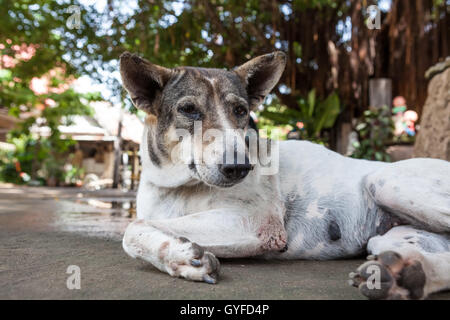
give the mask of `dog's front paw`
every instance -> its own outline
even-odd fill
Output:
[[[202,247],[195,243],[191,242],[185,238],[181,237],[176,240],[174,245],[166,249],[166,256],[164,259],[167,271],[171,276],[182,277],[189,280],[198,281],[203,281],[207,283],[213,284],[217,283],[220,268],[220,264],[218,260],[211,252],[205,251]]]
[[[350,284],[358,288],[361,293],[370,299],[376,300],[383,299],[421,299],[425,298],[424,289],[426,278],[421,262],[419,260],[411,259],[410,260],[402,258],[398,253],[391,251],[386,251],[377,256],[368,256],[370,260],[359,267],[356,272],[350,273]]]

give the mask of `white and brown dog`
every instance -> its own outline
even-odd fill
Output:
[[[335,259],[356,256],[368,251],[369,261],[350,274],[351,282],[366,296],[373,299],[421,299],[434,292],[450,288],[450,165],[447,161],[428,159],[414,159],[392,163],[358,160],[341,156],[319,145],[304,141],[284,141],[271,145],[270,155],[277,154],[270,163],[277,163],[273,171],[259,161],[252,162],[245,135],[248,130],[249,112],[258,106],[277,83],[285,67],[286,59],[284,52],[276,52],[255,58],[231,71],[188,67],[170,69],[155,65],[127,52],[121,56],[120,67],[123,83],[136,107],[148,113],[141,151],[142,172],[137,199],[137,220],[128,225],[122,245],[129,256],[145,260],[169,275],[216,284],[219,277],[219,257],[260,257],[282,259]],[[208,161],[199,161],[195,155],[207,149],[218,136],[230,130],[239,132],[232,140],[222,141],[209,150]],[[199,130],[210,137],[191,138]],[[260,146],[268,143],[257,137]]]

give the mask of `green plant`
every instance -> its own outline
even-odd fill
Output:
[[[75,142],[69,138],[61,139],[59,131],[54,132],[48,137],[44,137],[31,134],[30,132],[25,133],[23,128],[21,132],[15,129],[8,134],[8,141],[15,146],[15,151],[3,151],[0,155],[0,180],[13,183],[21,184],[27,182],[30,178],[36,182],[36,180],[47,181],[51,179],[57,183],[65,181],[65,172],[64,165],[66,161],[66,156],[69,149]]]
[[[64,35],[71,30],[65,28],[69,15],[67,11],[68,1],[57,2],[45,0],[34,3],[29,1],[8,1],[0,0],[2,28],[0,35],[0,108],[7,110],[9,115],[20,119],[13,130],[8,133],[8,142],[15,146],[15,150],[1,160],[0,178],[7,181],[18,183],[31,182],[35,183],[37,179],[62,179],[62,165],[69,146],[74,142],[68,137],[63,136],[59,130],[59,125],[68,125],[72,115],[92,115],[92,110],[89,106],[89,102],[102,99],[100,93],[80,93],[75,90],[74,82],[80,75],[76,70],[72,59],[67,58],[69,43],[64,39]],[[75,30],[79,36],[72,44],[80,41],[82,36]]]
[[[64,181],[65,176],[64,169],[64,159],[60,159],[55,157],[49,157],[49,158],[45,160],[41,169],[41,172],[45,173],[44,174],[44,178],[46,178],[48,182],[49,181],[54,181],[56,185],[57,184]]]
[[[289,125],[299,131],[300,139],[313,141],[324,144],[327,142],[327,137],[323,135],[323,130],[332,128],[341,109],[339,98],[335,92],[329,95],[325,100],[319,101],[316,96],[314,88],[309,93],[306,99],[302,98],[298,99],[298,109],[292,109],[276,104],[267,108],[259,113],[262,117],[270,120],[276,125]]]
[[[354,142],[353,145],[356,148],[352,155],[353,158],[357,158],[390,162],[391,160],[390,156],[386,153],[387,144],[392,141],[394,128],[394,124],[392,118],[390,108],[386,106],[379,108],[370,108],[364,112],[362,119],[358,123],[355,128],[359,137],[359,142]]]
[[[23,183],[23,181],[17,172],[15,163],[12,161],[13,157],[14,151],[6,150],[0,150],[0,181],[8,182],[12,183],[19,184]]]
[[[64,181],[65,183],[70,185],[74,185],[80,180],[84,177],[85,172],[83,168],[76,167],[76,166],[69,165],[65,168],[64,177]]]

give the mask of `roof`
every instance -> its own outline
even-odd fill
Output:
[[[131,141],[137,144],[140,144],[143,132],[144,123],[137,116],[124,110],[119,106],[114,106],[108,102],[103,101],[91,103],[91,107],[95,110],[93,117],[76,115],[71,117],[71,124],[67,126],[63,125],[58,127],[63,135],[70,135],[74,140],[81,141],[115,141],[118,132],[119,120],[122,119],[122,128],[121,135],[123,140],[127,141]],[[32,128],[32,132],[38,132],[42,135],[50,135],[50,128],[42,126]]]
[[[91,104],[95,111],[94,118],[100,126],[106,130],[111,136],[117,136],[119,123],[119,120],[122,119],[122,128],[121,135],[124,140],[131,141],[140,144],[142,137],[144,125],[143,121],[136,115],[123,110],[120,105],[114,106],[108,102],[95,102]]]

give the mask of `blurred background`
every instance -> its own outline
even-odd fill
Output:
[[[123,51],[135,52],[155,63],[169,67],[184,65],[223,68],[232,68],[255,56],[281,49],[288,54],[287,67],[278,86],[252,116],[260,129],[266,129],[269,137],[275,128],[281,130],[281,139],[298,139],[314,141],[347,156],[383,161],[394,161],[415,156],[427,156],[450,160],[450,59],[450,0],[392,0],[366,1],[348,0],[234,1],[222,0],[204,1],[112,0],[52,1],[0,0],[0,180],[14,184],[85,187],[96,190],[106,188],[136,189],[140,171],[138,151],[145,114],[135,109],[121,86],[117,59]]]

